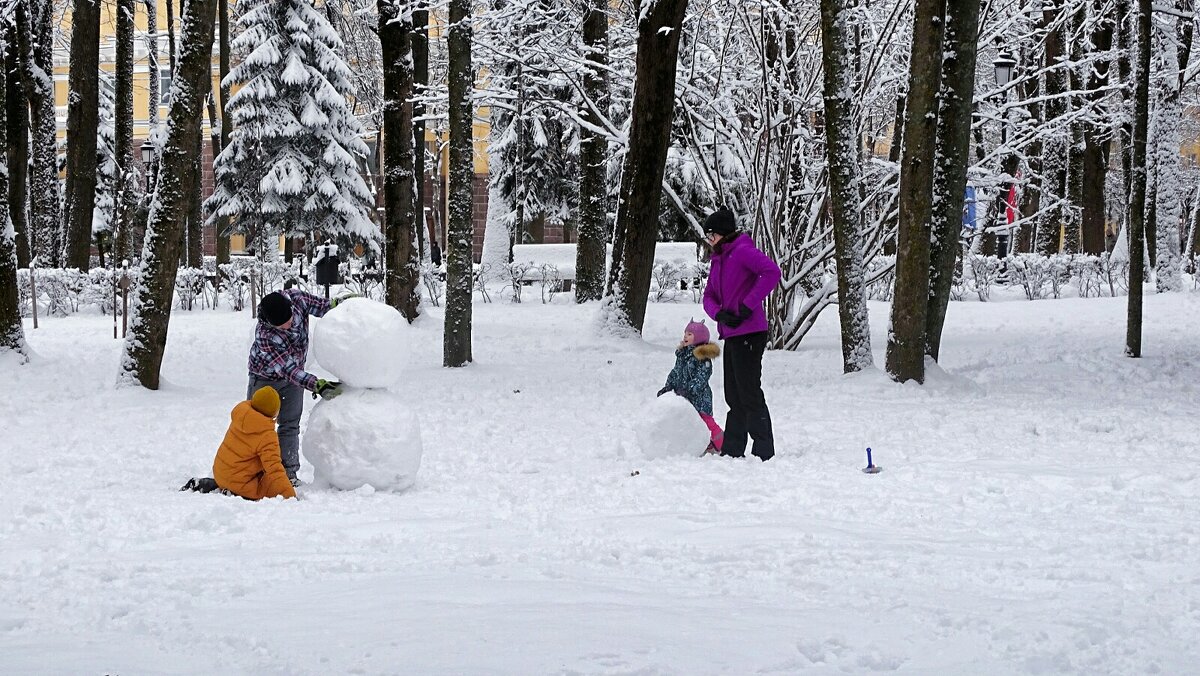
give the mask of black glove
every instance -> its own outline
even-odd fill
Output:
[[[742,324],[744,320],[742,317],[727,310],[720,310],[716,315],[715,319],[721,324],[731,328],[736,328]]]
[[[656,397],[660,397],[664,394],[672,390],[669,386],[665,386],[657,392]]]
[[[749,307],[744,304],[739,305],[738,317],[743,321],[750,318],[752,311]]]

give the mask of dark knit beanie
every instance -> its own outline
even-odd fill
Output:
[[[273,292],[263,297],[259,305],[258,313],[260,318],[273,326],[281,326],[292,319],[292,302],[288,297],[278,292]]]
[[[705,220],[703,228],[705,233],[715,233],[723,237],[727,236],[736,231],[736,220],[734,214],[727,207],[722,207],[715,212],[709,215]]]

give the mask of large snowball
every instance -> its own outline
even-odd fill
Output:
[[[345,384],[360,388],[382,388],[390,386],[399,379],[407,349],[405,343],[408,324],[399,312],[386,304],[364,298],[351,298],[342,302],[315,323],[312,341],[314,356],[321,366]]]
[[[641,452],[648,458],[659,458],[673,456],[701,456],[710,441],[709,430],[692,405],[687,400],[672,393],[667,393],[656,399],[643,409],[635,426],[635,432]]]
[[[353,490],[368,484],[378,491],[401,491],[413,485],[420,466],[422,448],[418,421],[401,396],[385,390],[348,390],[335,399],[320,402],[312,409],[303,441],[303,455],[315,468],[314,487]]]

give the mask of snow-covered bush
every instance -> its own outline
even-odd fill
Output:
[[[180,268],[176,273],[175,294],[179,309],[193,310],[198,299],[207,299],[206,288],[208,284],[208,279],[203,269],[199,268]]]
[[[1002,262],[997,257],[972,255],[968,257],[968,264],[971,274],[969,286],[976,294],[980,301],[986,302],[990,299],[992,288],[997,281],[1003,268]],[[1007,269],[1012,270],[1011,263]]]
[[[430,263],[423,263],[421,267],[421,279],[430,302],[434,307],[438,307],[444,294],[445,286],[444,278],[443,274],[439,268],[434,266]]]
[[[530,271],[534,269],[534,265],[531,261],[527,263],[515,262],[508,265],[508,279],[510,286],[511,302],[516,303],[522,303],[522,292]]]
[[[562,290],[562,278],[556,265],[548,263],[541,265],[538,269],[542,303],[545,304],[552,301],[555,294]]]
[[[665,261],[654,264],[652,271],[652,278],[653,282],[651,292],[654,302],[673,302],[678,298],[680,282],[690,266],[688,264]]]

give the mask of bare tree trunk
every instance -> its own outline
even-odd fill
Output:
[[[30,185],[30,239],[33,251],[41,263],[56,267],[61,264],[62,244],[61,193],[57,165],[57,136],[54,91],[52,78],[53,68],[53,0],[38,0],[31,2],[18,2],[16,8],[17,36],[26,96],[29,102],[33,157]]]
[[[232,124],[227,111],[227,106],[230,95],[230,88],[224,83],[231,66],[231,33],[229,13],[229,0],[218,0],[219,46],[219,67],[220,83],[218,92],[220,97],[220,122],[219,147],[221,151],[229,145]],[[216,263],[221,264],[229,263],[231,255],[229,231],[230,219],[227,215],[217,219],[215,227],[216,243]],[[214,163],[218,153],[214,152]]]
[[[1063,209],[1063,227],[1062,248],[1064,253],[1075,254],[1081,251],[1083,196],[1084,161],[1086,146],[1084,137],[1085,125],[1080,119],[1070,123],[1065,183],[1065,193],[1067,201]],[[1076,38],[1071,41],[1070,56],[1073,65],[1069,68],[1069,90],[1073,93],[1066,99],[1072,109],[1077,110],[1084,106],[1085,99],[1082,93],[1085,83],[1082,70],[1083,66],[1075,65],[1083,62],[1085,56],[1083,36],[1087,35],[1085,27],[1086,17],[1086,5],[1079,3],[1070,19],[1071,35]]]
[[[28,104],[20,77],[20,67],[16,51],[15,23],[5,21],[0,27],[4,34],[4,40],[8,47],[3,59],[4,75],[7,92],[6,106],[7,118],[7,165],[9,169],[8,210],[15,232],[15,243],[18,268],[29,268],[31,253],[28,231],[27,209],[28,205],[28,173],[29,153]]]
[[[821,29],[823,56],[826,153],[829,170],[829,191],[837,265],[838,303],[844,373],[852,373],[868,368],[873,364],[865,289],[865,269],[862,247],[862,228],[858,205],[860,201],[860,156],[856,141],[855,75],[852,69],[851,32],[853,0],[825,0],[821,5]]]
[[[640,333],[643,326],[652,272],[655,246],[658,238],[658,213],[674,111],[676,74],[681,28],[688,0],[658,0],[651,7],[642,7],[638,30],[638,40],[628,150],[624,160],[616,228],[622,239],[620,255],[614,250],[614,270],[615,288],[608,309],[610,325],[619,331],[632,330]]]
[[[114,94],[115,100],[115,116],[114,129],[117,169],[116,222],[113,253],[116,260],[132,257],[134,251],[140,249],[140,242],[133,242],[135,205],[133,186],[135,171],[133,160],[133,103],[134,29],[135,0],[117,0],[116,11],[116,57]]]
[[[474,73],[471,50],[471,0],[449,0],[448,58],[449,120],[449,212],[447,234],[447,272],[444,341],[444,367],[461,367],[473,361],[472,350],[473,228],[472,215],[473,167],[473,103]]]
[[[1126,356],[1137,358],[1141,356],[1142,313],[1144,266],[1144,247],[1145,243],[1144,218],[1146,203],[1146,166],[1149,96],[1150,64],[1151,17],[1152,5],[1151,0],[1138,0],[1136,70],[1134,85],[1134,94],[1129,211],[1127,216],[1129,224],[1129,249],[1130,257],[1126,347],[1125,352]]]
[[[66,267],[88,270],[97,177],[97,142],[99,123],[99,84],[97,74],[99,63],[100,0],[75,0],[73,4],[67,131],[66,200]]]
[[[1062,203],[1066,193],[1067,167],[1070,144],[1061,131],[1057,131],[1044,144],[1042,179],[1040,189],[1041,208],[1034,245],[1039,254],[1048,256],[1059,252],[1065,210],[1070,208]],[[1045,104],[1045,123],[1051,123],[1066,114],[1066,99],[1061,96],[1068,91],[1068,75],[1059,63],[1064,56],[1064,41],[1062,25],[1057,19],[1064,7],[1060,4],[1045,4],[1042,11],[1043,25],[1049,29],[1045,39],[1043,69],[1055,68],[1043,73]]]
[[[9,191],[7,162],[0,162],[0,357],[7,352],[15,353],[18,357],[18,363],[24,363],[28,356],[19,304],[15,231],[10,226],[8,195]],[[0,148],[7,148],[7,106],[6,99],[7,77],[0,77]],[[0,42],[0,63],[5,63],[4,54],[8,48],[7,42]]]
[[[203,232],[204,220],[202,210],[202,174],[203,132],[201,124],[192,140],[191,167],[187,179],[185,214],[187,231],[187,251],[186,266],[193,268],[201,268],[203,263]],[[207,96],[211,87],[211,75],[202,85],[203,91],[202,96]],[[203,109],[196,111],[202,120],[204,102],[202,97],[200,104]]]
[[[415,223],[419,252],[423,259],[426,255],[426,230],[425,213],[426,199],[425,188],[426,166],[426,123],[424,119],[426,112],[426,104],[419,99],[413,103],[414,169],[416,185],[414,200]],[[414,92],[417,97],[424,97],[427,93],[429,77],[429,49],[428,34],[429,12],[424,0],[418,0],[418,6],[413,12],[413,31],[411,36],[414,77]]]
[[[925,353],[936,361],[939,357],[941,337],[949,304],[956,260],[961,253],[960,238],[962,227],[969,153],[976,66],[977,38],[980,4],[979,0],[947,0],[941,83],[942,97],[936,132],[938,165],[935,169],[933,188],[933,236],[930,242],[930,279],[925,334]]]
[[[158,390],[162,359],[166,344],[174,286],[180,253],[189,168],[192,164],[196,138],[201,134],[203,101],[211,80],[211,56],[217,0],[188,0],[182,22],[185,29],[177,77],[180,85],[173,88],[166,133],[144,247],[142,270],[136,295],[138,303],[133,312],[121,367],[121,381],[128,383],[137,382],[148,389]]]
[[[148,85],[149,94],[147,102],[147,111],[151,134],[158,129],[160,123],[159,108],[161,104],[161,76],[158,59],[157,0],[145,0],[145,7],[147,15],[147,31],[146,38]]]
[[[1080,205],[1081,209],[1082,249],[1084,253],[1096,255],[1105,252],[1106,181],[1109,140],[1102,138],[1106,129],[1092,120],[1085,124]],[[1110,16],[1098,17],[1098,24],[1090,39],[1096,52],[1105,52],[1112,48],[1114,33],[1114,19]],[[1100,61],[1092,67],[1087,86],[1090,91],[1098,90],[1109,81],[1112,69],[1109,61]],[[1092,105],[1097,105],[1102,98],[1102,94],[1092,94],[1088,96]],[[1092,0],[1094,8],[1098,9],[1099,0]]]
[[[171,76],[173,82],[177,72],[177,62],[178,54],[176,46],[175,18],[174,9],[174,4],[175,0],[165,0],[167,30],[168,46],[169,67]]]
[[[387,303],[396,308],[410,323],[419,316],[420,296],[418,292],[420,259],[416,243],[413,116],[413,108],[410,101],[415,87],[411,56],[411,15],[399,0],[378,0],[379,34],[382,50],[383,84],[383,167],[387,252],[387,274],[385,290]],[[474,165],[469,155],[467,161]]]
[[[889,375],[899,382],[912,380],[923,383],[930,266],[930,225],[933,215],[932,194],[936,155],[936,139],[945,9],[945,0],[916,0],[913,28],[913,40],[909,68],[907,114],[904,128],[900,183],[900,200],[895,285],[885,366]]]
[[[606,160],[608,152],[607,136],[587,126],[580,126],[579,222],[576,259],[575,299],[577,303],[600,299],[604,291],[604,271],[606,259],[607,220],[606,207]],[[583,20],[583,39],[586,50],[585,59],[590,66],[584,76],[584,93],[587,98],[581,116],[585,122],[596,127],[600,127],[600,118],[592,106],[600,106],[609,99],[606,71],[608,56],[608,27],[607,0],[589,0]]]

